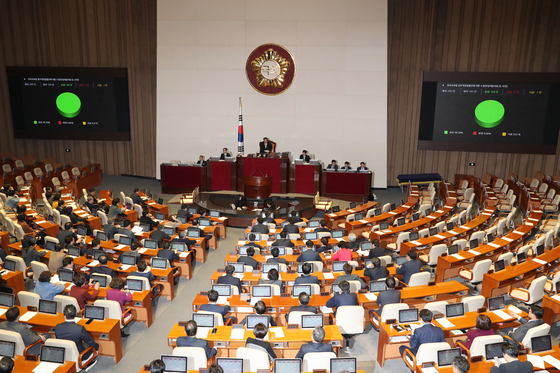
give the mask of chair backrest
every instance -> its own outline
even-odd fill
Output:
[[[382,213],[385,213],[390,211],[390,205],[391,207],[390,203],[385,203],[387,204],[383,205],[382,209]]]
[[[473,339],[470,349],[470,357],[477,356],[485,356],[486,352],[485,346],[488,344],[503,342],[503,337],[500,335],[491,335],[487,336],[480,336]]]
[[[324,263],[319,261],[309,261],[308,263],[312,264],[314,268],[314,272],[322,272],[323,270]]]
[[[121,204],[125,204],[126,202],[126,196],[122,190],[120,193],[120,202]]]
[[[108,224],[108,219],[106,215],[103,211],[98,210],[97,214],[100,218],[101,220],[101,224],[104,225]]]
[[[399,315],[399,311],[409,309],[409,308],[408,304],[404,303],[397,303],[393,304],[388,304],[383,307],[383,310],[381,316],[380,314],[381,322],[384,322],[389,319],[397,319],[398,321]]]
[[[534,188],[538,187],[539,183],[540,183],[538,179],[532,179],[532,180],[530,184],[530,188]]]
[[[302,317],[304,315],[314,315],[314,313],[306,311],[293,311],[289,313],[288,318],[288,324],[296,324],[301,325]]]
[[[429,228],[424,228],[426,229],[421,229],[419,232],[419,237],[421,238],[429,236]]]
[[[509,252],[508,252],[500,255],[497,260],[498,261],[503,259],[505,261],[506,265],[507,266],[511,264],[513,256],[513,253]]]
[[[22,241],[25,236],[25,233],[23,229],[20,224],[16,223],[13,223],[14,227],[14,229],[17,241]]]
[[[435,311],[440,313],[444,315],[445,317],[446,313],[446,305],[449,303],[446,301],[438,301],[434,302],[428,302],[424,307],[424,309],[427,309],[433,312]]]
[[[204,311],[200,310],[195,313],[200,314],[206,314],[213,315],[214,317],[214,325],[217,326],[223,326],[223,317],[220,313],[208,311]]]
[[[481,295],[476,295],[478,296],[469,296],[462,298],[461,302],[465,303],[464,304],[464,308],[465,313],[470,312],[474,312],[483,307],[484,307],[484,303],[486,302],[486,298],[485,297]]]
[[[62,171],[61,176],[63,179],[64,180],[69,180],[70,178],[70,177],[67,171]]]
[[[134,209],[137,213],[140,218],[142,215],[142,208],[141,206],[137,204],[133,204]]]
[[[256,372],[261,369],[269,370],[270,366],[269,357],[267,352],[245,347],[239,347],[236,351],[236,358],[243,358],[243,372]]]
[[[347,222],[356,220],[355,219],[355,214],[349,214],[348,216],[347,214],[346,221]]]
[[[53,168],[52,164],[48,163],[50,164],[45,164],[45,171],[50,172],[54,171],[53,170]]]
[[[426,272],[421,272],[413,274],[410,278],[408,285],[408,287],[427,285],[430,281],[431,276],[430,272],[424,271]]]
[[[4,164],[2,167],[3,172],[7,173],[11,173],[12,171],[11,165],[9,164]]]
[[[55,209],[52,210],[53,214],[53,220],[55,224],[57,224],[62,228],[64,227],[61,224],[61,216],[59,211]]]
[[[436,223],[435,226],[438,230],[438,232],[442,233],[444,229],[446,226],[446,222],[444,221],[443,221]]]
[[[33,281],[38,281],[40,276],[42,272],[46,271],[50,271],[49,270],[48,266],[44,263],[36,261],[33,261],[30,263],[32,268],[33,274]]]
[[[16,332],[5,330],[0,330],[0,340],[2,341],[13,342],[15,343],[15,355],[18,356],[23,356],[24,350],[26,346],[21,335],[22,334],[20,334]],[[16,371],[15,369],[14,372]]]
[[[32,181],[33,179],[33,174],[32,176],[31,172],[25,172],[24,175],[26,181]]]
[[[78,167],[73,167],[71,171],[73,176],[80,176],[80,171]]]
[[[478,261],[473,268],[472,273],[473,271],[473,279],[470,281],[473,283],[477,282],[481,282],[485,273],[487,273],[490,268],[493,262],[489,259],[483,259],[485,260]]]
[[[127,279],[141,280],[142,282],[142,289],[145,290],[150,290],[150,283],[148,279],[148,278],[140,276],[129,276],[131,275],[127,276]]]
[[[532,250],[532,245],[528,244],[530,245],[525,245],[521,247],[517,250],[517,255],[519,255],[521,253],[526,253],[524,254],[528,255],[529,250]]]
[[[33,171],[35,175],[35,176],[40,177],[44,175],[42,170],[40,169],[42,168],[37,167],[36,168],[35,167]]]
[[[317,234],[317,238],[320,239],[324,237],[331,237],[331,233],[329,232],[318,232]]]
[[[330,360],[338,356],[333,352],[313,352],[311,353],[305,353],[303,360],[303,367],[302,372],[312,372],[315,370],[325,370],[328,372],[330,369]]]
[[[382,267],[383,266],[387,266],[388,264],[392,263],[392,257],[389,255],[386,255],[379,257],[379,259],[381,262]]]
[[[361,288],[361,284],[359,281],[355,280],[353,281],[348,281],[350,285],[350,292],[353,293],[357,293]]]
[[[543,336],[549,334],[551,326],[547,323],[543,323],[542,325],[532,328],[529,329],[526,334],[521,343],[527,348],[532,349],[531,339],[535,337]]]
[[[423,204],[419,207],[419,211],[421,215],[422,216],[426,216],[426,213],[428,209],[431,209],[431,204]]]
[[[364,316],[365,312],[363,306],[339,306],[336,311],[336,324],[339,328],[342,334],[358,334],[363,333],[364,329]]]
[[[439,256],[447,251],[447,245],[445,244],[437,244],[439,245],[435,245],[430,249],[429,256],[429,260],[427,264],[431,266],[437,265],[438,258]]]
[[[71,219],[67,216],[65,215],[60,215],[60,225],[62,228],[64,227],[66,223],[71,223]]]
[[[78,302],[76,298],[71,296],[61,295],[59,294],[54,297],[54,301],[58,302],[57,303],[57,312],[62,313],[64,309],[67,305],[73,305],[79,312],[80,308],[80,307]]]
[[[30,292],[24,291],[20,291],[17,295],[20,306],[25,308],[29,306],[36,307],[38,307],[40,298],[40,296],[41,295]]]
[[[541,301],[544,296],[544,288],[547,279],[546,276],[542,276],[532,281],[530,287],[526,290],[528,291],[530,295],[529,300],[527,303],[531,304]]]
[[[55,338],[51,338],[45,341],[45,346],[61,347],[65,349],[64,360],[67,361],[74,362],[78,367],[79,359],[79,352],[76,345],[74,341]]]
[[[503,179],[497,179],[495,183],[494,184],[494,188],[496,188],[501,189],[504,183]]]
[[[122,321],[122,311],[119,302],[110,300],[103,300],[99,299],[94,302],[94,306],[103,307],[105,308],[105,318],[111,319],[115,319],[119,320],[120,327],[123,328]]]
[[[420,365],[425,362],[437,362],[437,355],[438,351],[443,350],[450,349],[450,345],[446,342],[437,342],[435,343],[425,343],[421,344],[417,352],[416,357],[416,365]]]
[[[207,361],[205,349],[201,347],[177,347],[173,349],[172,355],[177,356],[184,356],[188,357],[187,362],[187,368],[189,371],[193,370],[197,371],[201,369],[207,368]]]
[[[479,244],[483,241],[486,235],[486,232],[484,231],[479,231],[472,233],[470,237],[469,238],[469,242],[475,239],[477,239]]]
[[[14,255],[9,255],[5,258],[16,262],[16,271],[19,271],[23,273],[24,279],[27,279],[27,276],[25,274],[27,266],[26,266],[25,262],[22,257],[12,256]]]

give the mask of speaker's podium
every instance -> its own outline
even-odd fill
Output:
[[[271,193],[272,177],[268,176],[244,176],[244,193],[245,197],[252,199],[265,199],[269,197]]]
[[[288,151],[284,153],[276,153],[271,157],[263,158],[252,155],[237,158],[237,191],[241,192],[245,192],[245,178],[260,175],[270,178],[270,193],[287,194],[288,167],[290,162]],[[254,198],[247,195],[246,193],[246,198]]]

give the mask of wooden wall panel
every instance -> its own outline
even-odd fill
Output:
[[[0,7],[0,151],[14,151],[17,156],[34,154],[38,160],[54,157],[61,162],[75,160],[79,166],[99,161],[105,174],[127,174],[155,177],[156,94],[156,0],[1,0]],[[5,66],[120,67],[128,68],[131,130],[131,141],[105,141],[27,140],[14,140]],[[71,148],[71,153],[64,152],[65,148]]]
[[[389,0],[388,45],[388,185],[396,185],[396,175],[403,173],[439,172],[446,180],[453,180],[454,173],[470,173],[480,177],[486,171],[505,178],[510,171],[522,177],[531,175],[537,170],[554,175],[560,167],[560,146],[556,155],[506,154],[417,150],[418,129],[423,71],[514,72],[560,72],[560,1],[554,0]],[[469,162],[476,162],[476,167],[468,167]]]

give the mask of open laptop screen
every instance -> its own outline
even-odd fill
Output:
[[[13,359],[15,356],[15,342],[4,341],[0,341],[0,356],[4,356],[9,357]]]
[[[192,316],[197,325],[197,327],[204,327],[213,328],[214,326],[214,315],[212,314],[208,314],[194,313]]]
[[[550,334],[542,336],[536,337],[531,338],[531,353],[533,354],[552,350],[552,345],[551,336]]]
[[[293,285],[292,288],[292,296],[295,297],[299,297],[299,294],[303,292],[307,293],[305,294],[311,295],[311,285]]]
[[[216,361],[218,365],[222,368],[224,373],[243,373],[243,359],[237,358],[217,358]]]
[[[0,307],[4,307],[9,308],[13,307],[15,302],[15,295],[11,294],[4,293],[0,293]]]
[[[504,296],[499,296],[497,297],[489,298],[488,301],[488,309],[489,311],[500,310],[505,308],[505,301]]]
[[[105,318],[105,308],[103,307],[93,306],[87,305],[85,306],[84,317],[86,319],[90,319],[103,321]]]
[[[437,363],[439,368],[440,367],[451,366],[453,363],[454,358],[461,355],[461,348],[454,348],[452,349],[440,350],[437,357],[438,361]]]
[[[330,373],[344,373],[342,372],[354,373],[358,370],[356,370],[357,358],[332,358],[330,361]]]
[[[412,308],[414,309],[409,309],[399,310],[399,323],[402,323],[415,322],[419,320],[419,310],[416,308]]]
[[[302,315],[302,323],[301,325],[302,329],[310,328],[314,328],[318,326],[323,327],[324,318],[323,314],[319,314],[317,315]]]
[[[502,342],[496,342],[498,343],[494,343],[485,345],[485,356],[487,361],[491,360],[495,357],[501,358],[503,357],[502,346]]]
[[[38,308],[38,312],[43,313],[54,315],[58,314],[57,313],[57,302],[48,300],[40,299],[39,301]]]
[[[257,324],[261,323],[267,327],[269,326],[269,315],[261,315],[251,314],[246,316],[246,325],[247,329],[253,329]]]
[[[454,304],[450,304],[446,305],[446,317],[451,318],[449,317],[454,317],[463,316],[464,314],[464,304],[462,303],[456,303]]]
[[[64,364],[65,358],[65,348],[61,347],[58,347],[42,345],[41,348],[41,353],[40,360],[43,362],[48,362],[60,364]]]
[[[188,357],[182,356],[165,355],[161,355],[161,359],[165,366],[165,372],[182,373],[187,373],[187,361]]]
[[[302,373],[302,359],[274,359],[274,373]]]

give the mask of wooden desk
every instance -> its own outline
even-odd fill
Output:
[[[289,329],[282,327],[284,338],[275,338],[271,335],[267,335],[278,358],[294,358],[302,345],[311,341],[311,335],[312,329]],[[230,339],[232,326],[218,326],[216,334],[209,333],[207,339],[209,343],[210,347],[216,347],[218,351],[216,357],[235,357],[236,350],[240,347],[245,347],[245,342],[248,337],[254,337],[252,330],[245,330],[245,335],[243,340],[234,340]],[[330,343],[337,354],[342,345],[343,339],[338,327],[333,325],[326,325],[324,343]],[[168,345],[172,347],[176,347],[176,339],[182,336],[186,336],[184,329],[176,323],[168,335]]]
[[[369,225],[377,224],[382,221],[389,221],[390,224],[396,219],[406,214],[412,210],[416,203],[416,202],[411,203],[407,202],[406,204],[398,206],[394,211],[389,211],[377,216],[366,218],[360,220],[348,221],[345,222],[345,235],[349,235],[350,233],[354,233],[359,237],[363,231],[370,227]]]
[[[33,373],[36,368],[40,363],[40,361],[26,361],[23,356],[16,356],[14,360],[14,368],[13,373]],[[65,363],[56,368],[53,373],[76,373],[76,364],[73,362],[65,361]]]
[[[9,233],[6,231],[2,232],[0,232],[0,243],[1,247],[7,250],[8,245],[10,244],[9,237]]]
[[[13,294],[17,296],[20,291],[26,291],[25,284],[23,273],[20,271],[11,272],[13,271],[7,271],[9,272],[2,275],[2,280],[7,282],[7,286],[13,290]]]
[[[73,178],[67,183],[68,187],[74,191],[74,195],[77,200],[83,196],[82,190],[84,189],[87,191],[101,184],[101,174],[100,163],[92,164],[87,166],[80,169],[80,175],[77,181]],[[84,172],[87,172],[86,176],[82,176]]]
[[[316,161],[311,161],[308,165],[300,162],[294,162],[290,163],[289,174],[289,193],[295,193],[308,194],[312,195],[319,191],[320,187],[321,164]]]
[[[288,166],[289,162],[289,157],[279,158],[243,157],[237,157],[237,191],[243,192],[244,188],[244,181],[246,176],[268,176],[272,178],[271,192],[284,194],[287,193]]]
[[[544,314],[543,318],[544,322],[550,325],[554,324],[556,322],[560,319],[560,299],[558,299],[558,296],[552,296],[545,294],[543,298],[542,305],[544,309]]]
[[[325,214],[324,218],[326,222],[329,229],[338,229],[338,224],[346,222],[346,217],[351,214],[359,212],[364,212],[364,214],[370,209],[375,207],[378,203],[370,201],[368,203],[359,205],[352,209],[342,210],[336,213]]]
[[[160,166],[161,183],[162,193],[171,194],[189,192],[193,190],[197,187],[200,187],[200,191],[206,191],[207,189],[206,185],[207,177],[206,175],[207,171],[206,167],[196,166],[190,166],[182,164],[175,166],[169,163],[162,163]]]
[[[369,196],[371,192],[372,174],[371,172],[353,172],[331,171],[324,171],[321,174],[321,195],[346,200],[360,200],[364,197]]]
[[[237,167],[236,158],[228,158],[225,160],[220,160],[219,157],[211,157],[207,162],[207,191],[224,190],[237,190]]]

